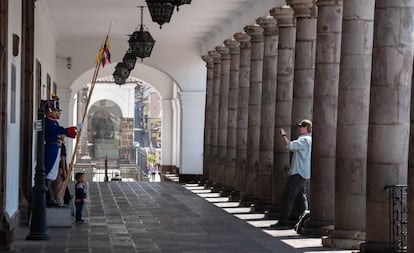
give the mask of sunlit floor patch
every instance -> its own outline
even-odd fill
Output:
[[[200,190],[202,189],[198,190],[199,189],[195,190],[190,190],[194,193],[199,194],[204,193],[202,194],[206,193],[210,193],[211,190],[207,189]]]
[[[196,195],[200,195],[198,196],[205,198],[212,198],[216,197],[218,198],[220,197],[220,193],[201,193]],[[229,199],[227,198],[226,198],[227,200]]]
[[[213,203],[226,202],[228,202],[228,199],[230,198],[226,197],[217,197],[213,198],[205,198],[205,200],[206,200]]]
[[[252,208],[246,207],[238,207],[234,208],[223,208],[223,210],[229,213],[235,214],[238,213],[249,213],[251,209]]]
[[[198,186],[200,185],[193,183],[195,184],[188,183],[183,186],[194,187],[204,187],[202,186]]]
[[[247,221],[247,223],[255,227],[264,228],[269,228],[271,224],[273,224],[276,222],[273,220],[259,220],[255,221]]]
[[[234,216],[240,219],[245,220],[252,220],[263,219],[265,215],[263,214],[234,214]],[[273,221],[274,223],[277,221]]]
[[[190,186],[184,185],[185,188],[191,190],[203,190],[206,188],[203,186]]]
[[[233,207],[239,207],[239,203],[237,202],[225,202],[221,203],[215,203],[213,204],[219,207],[225,208],[228,207],[226,208]]]
[[[300,235],[296,233],[297,232],[292,229],[286,230],[274,230],[269,228],[267,229],[263,229],[262,231],[273,237],[278,237],[276,238],[285,237],[296,237],[300,238]],[[273,221],[273,223],[276,223],[276,221]]]
[[[297,239],[288,239],[280,240],[283,242],[294,248],[305,248],[318,247],[322,247],[321,238],[299,238]]]
[[[302,253],[351,253],[360,252],[357,250],[329,250],[325,251],[305,251]]]

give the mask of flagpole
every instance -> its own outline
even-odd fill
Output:
[[[96,63],[96,64],[93,76],[89,93],[87,97],[87,100],[82,117],[82,118],[81,122],[83,126],[85,120],[88,109],[91,99],[96,82],[96,80],[98,76],[101,64],[101,57]],[[82,129],[78,129],[76,136],[75,143],[75,144],[72,155],[69,165],[69,171],[68,175],[72,174],[74,163],[80,140],[81,132],[82,134]],[[99,50],[99,55],[104,45],[108,39],[111,28],[113,22],[111,22],[106,36],[104,41],[101,46]],[[69,180],[69,176],[65,179],[64,186],[64,188],[66,188],[68,184]]]

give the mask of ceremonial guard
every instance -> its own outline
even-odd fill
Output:
[[[48,206],[58,206],[58,202],[56,200],[52,190],[52,183],[57,177],[59,168],[59,164],[61,159],[61,143],[59,137],[61,135],[65,135],[71,138],[75,138],[78,130],[82,128],[82,124],[78,124],[76,127],[74,126],[66,128],[60,126],[58,122],[60,110],[58,100],[53,99],[45,101],[44,108],[46,113],[45,122],[45,136],[44,161],[46,180],[46,185],[48,189],[46,195],[46,202]]]

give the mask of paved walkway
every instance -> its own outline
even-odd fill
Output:
[[[276,221],[263,220],[263,215],[257,214],[249,214],[247,208],[239,208],[236,203],[228,202],[226,198],[220,198],[217,194],[211,193],[195,185],[181,185],[171,182],[118,182],[100,183],[90,182],[89,187],[89,198],[84,215],[87,222],[83,224],[75,224],[70,228],[48,228],[49,241],[29,241],[24,239],[30,230],[26,227],[16,229],[14,252],[37,253],[97,253],[128,253],[132,252],[183,253],[223,253],[227,252],[242,253],[259,253],[276,252],[280,253],[301,252],[337,252],[348,253],[352,251],[334,251],[322,247],[320,238],[306,238],[298,235],[292,230],[280,231],[268,229],[268,225]]]

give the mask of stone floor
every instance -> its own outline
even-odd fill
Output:
[[[119,253],[142,252],[173,253],[177,252],[186,253],[222,253],[226,252],[245,253],[257,253],[276,252],[280,253],[299,252],[338,252],[349,253],[353,251],[335,250],[322,248],[320,238],[308,238],[297,235],[293,230],[271,230],[267,227],[276,221],[264,220],[262,214],[250,214],[248,209],[238,207],[237,204],[195,185],[182,185],[172,182],[128,182],[116,181],[107,183],[89,182],[88,202],[84,211],[85,224],[75,224],[70,228],[48,228],[49,241],[29,241],[25,239],[29,232],[29,227],[21,227],[16,230],[13,252],[38,253],[56,253],[60,252],[71,253]]]

